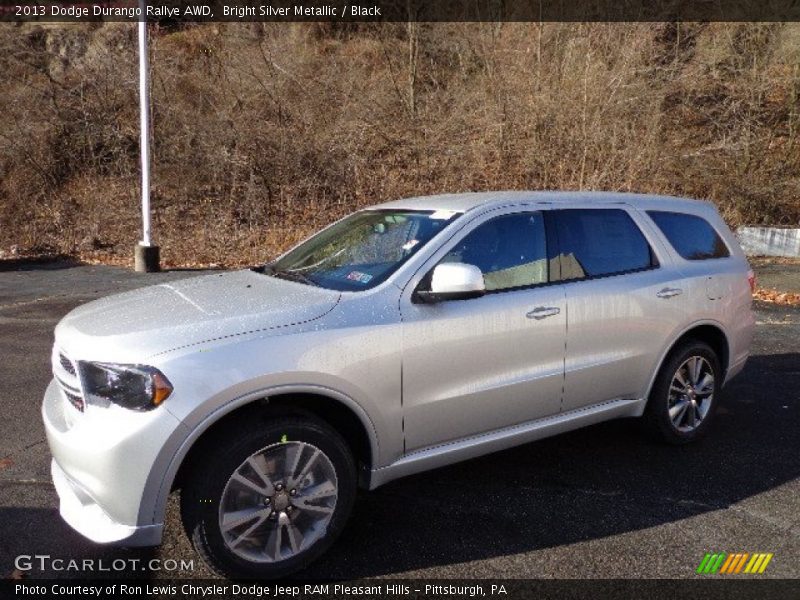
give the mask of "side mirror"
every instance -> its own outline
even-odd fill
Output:
[[[473,265],[460,263],[444,263],[436,266],[431,274],[430,283],[430,290],[417,290],[414,295],[415,299],[420,302],[431,303],[448,300],[458,300],[476,298],[484,295],[486,291],[483,274],[479,268]]]

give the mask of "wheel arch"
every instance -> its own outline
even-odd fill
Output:
[[[204,444],[237,420],[243,418],[267,418],[273,415],[310,414],[324,421],[341,433],[353,452],[359,469],[359,484],[363,487],[369,487],[369,474],[379,455],[379,446],[374,424],[361,406],[348,396],[332,389],[319,386],[283,386],[251,393],[227,403],[206,416],[185,438],[158,481],[148,481],[148,487],[152,486],[155,496],[150,503],[143,502],[140,508],[140,522],[163,523],[169,493],[181,485],[192,464],[193,458],[201,452]]]
[[[717,353],[722,371],[722,380],[724,384],[728,372],[730,357],[730,343],[723,327],[719,322],[707,320],[693,323],[678,333],[662,353],[651,376],[646,393],[645,398],[649,397],[656,379],[665,362],[676,349],[689,340],[697,340],[707,343]]]

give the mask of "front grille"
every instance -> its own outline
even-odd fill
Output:
[[[86,404],[80,389],[80,383],[74,363],[62,352],[54,347],[53,356],[53,371],[56,381],[65,400],[73,407],[80,412],[84,412]]]
[[[71,375],[75,376],[77,375],[73,364],[63,353],[59,353],[59,361],[62,367],[65,371]]]
[[[83,398],[79,395],[72,392],[62,387],[62,392],[64,396],[71,405],[75,408],[81,412],[84,412],[85,404]]]

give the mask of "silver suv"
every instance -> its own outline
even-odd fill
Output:
[[[94,301],[69,313],[55,329],[54,376],[42,405],[62,517],[91,541],[131,546],[160,543],[168,494],[180,488],[182,520],[195,548],[214,570],[228,576],[281,577],[301,568],[324,552],[345,526],[358,487],[372,489],[394,479],[613,418],[641,417],[646,428],[668,443],[683,444],[703,436],[712,421],[721,386],[744,367],[754,327],[751,305],[752,271],[735,239],[710,203],[666,197],[597,193],[507,192],[446,195],[401,200],[362,210],[340,220],[265,266],[158,285]]]

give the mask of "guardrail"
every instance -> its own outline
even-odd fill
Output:
[[[737,228],[736,234],[745,253],[750,256],[769,256],[800,257],[800,228],[751,227],[747,226]]]

